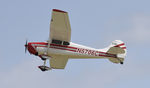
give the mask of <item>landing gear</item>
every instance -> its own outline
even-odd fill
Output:
[[[46,61],[47,57],[44,61],[44,64],[42,66],[38,66],[40,70],[44,72],[45,71],[52,70],[52,68],[50,67],[44,66],[46,65]]]
[[[46,61],[48,57],[43,55],[38,56],[42,59],[41,60],[45,61],[45,59]]]
[[[120,62],[120,64],[123,64],[123,62]]]

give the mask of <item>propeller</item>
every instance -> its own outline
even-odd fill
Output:
[[[26,42],[24,46],[25,46],[25,54],[28,48],[28,43],[26,39]]]

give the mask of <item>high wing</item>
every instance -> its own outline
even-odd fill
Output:
[[[68,61],[68,58],[63,56],[52,56],[52,58],[50,60],[50,67],[54,69],[64,69]]]
[[[51,41],[50,42],[53,40],[58,40],[68,42],[70,42],[71,36],[71,29],[69,20],[68,13],[67,12],[55,9],[53,9],[51,21],[50,26],[50,34],[49,38]]]

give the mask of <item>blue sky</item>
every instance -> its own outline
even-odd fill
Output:
[[[0,0],[0,38],[1,42],[0,51],[0,88],[25,88],[29,87],[36,88],[46,87],[59,88],[101,88],[134,88],[149,87],[150,79],[150,63],[149,65],[150,59],[149,49],[150,41],[150,9],[149,0]],[[103,59],[75,60],[69,60],[65,70],[54,70],[43,73],[36,67],[44,63],[38,57],[28,54],[30,53],[24,54],[24,48],[25,40],[27,39],[30,41],[47,41],[49,34],[49,25],[51,16],[51,12],[53,8],[63,10],[69,13],[70,22],[72,31],[72,42],[81,44],[96,48],[102,48],[106,47],[114,40],[119,39],[124,41],[127,46],[127,56],[125,60],[124,65],[114,64],[108,61]]]

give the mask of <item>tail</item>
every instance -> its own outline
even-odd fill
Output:
[[[111,54],[115,54],[116,55],[115,59],[114,57],[110,57],[108,58],[109,60],[110,61],[114,63],[118,63],[123,64],[124,58],[126,57],[126,53],[127,53],[126,47],[124,43],[125,42],[123,42],[120,40],[115,40],[115,42],[114,40],[108,48],[107,46],[107,53]]]

